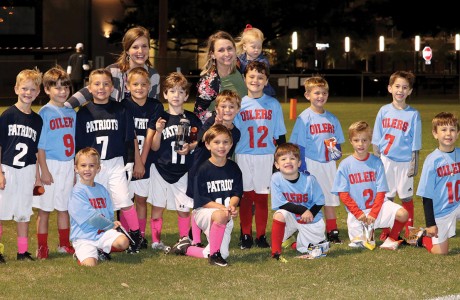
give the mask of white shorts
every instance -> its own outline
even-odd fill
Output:
[[[413,197],[414,189],[414,178],[407,175],[409,171],[411,162],[397,162],[390,159],[382,155],[381,156],[381,160],[384,166],[385,173],[388,185],[389,191],[384,195],[388,198],[389,197],[395,197],[397,192],[400,199],[408,198],[409,197]]]
[[[159,173],[154,164],[152,164],[150,170],[150,177],[149,192],[147,202],[157,207],[162,207],[171,210],[175,210],[183,212],[189,212],[192,207],[193,209],[193,199],[186,195],[187,183],[188,177],[186,172],[176,183],[171,184],[164,180],[162,176]]]
[[[148,197],[149,193],[149,178],[145,178],[147,179],[141,179],[133,181],[131,180],[129,183],[129,196],[132,200],[135,194],[141,197]]]
[[[128,183],[126,175],[126,171],[124,169],[124,162],[122,157],[118,157],[107,160],[101,160],[101,171],[97,174],[95,178],[95,182],[97,182],[104,186],[109,192],[114,206],[114,210],[119,210],[123,208],[132,206],[133,204],[129,195],[128,187]]]
[[[271,154],[260,155],[240,154],[236,154],[236,161],[242,173],[243,185],[243,191],[254,191],[258,194],[269,194],[270,190],[271,178],[273,171],[274,156]]]
[[[97,250],[99,249],[109,254],[112,246],[115,241],[122,233],[119,232],[113,229],[111,229],[104,232],[101,237],[97,240],[78,239],[72,242],[73,248],[74,246],[76,256],[80,262],[88,258],[93,258],[98,259],[98,255]]]
[[[53,210],[64,211],[68,211],[68,202],[71,195],[74,182],[74,161],[72,160],[67,161],[45,160],[54,182],[50,185],[44,185],[45,192],[42,196],[33,196],[33,206],[47,212],[52,212]]]
[[[212,214],[219,209],[211,208],[198,208],[193,211],[192,217],[194,218],[197,225],[205,234],[208,240],[208,245],[204,248],[203,253],[203,257],[207,258],[210,253],[209,236],[211,226],[212,222]],[[234,226],[233,219],[232,219],[227,223],[224,235],[220,249],[220,253],[225,260],[229,255],[229,247],[231,239],[231,234]]]
[[[325,234],[325,223],[323,219],[320,219],[317,223],[302,224],[298,223],[293,214],[283,209],[279,209],[274,213],[281,213],[284,217],[286,223],[285,227],[285,231],[283,241],[287,239],[293,234],[298,231],[297,240],[297,251],[302,253],[306,253],[308,249],[309,244],[318,244],[326,239]]]
[[[307,171],[311,174],[315,176],[322,190],[325,197],[325,206],[340,206],[340,201],[338,196],[331,193],[333,185],[337,170],[336,161],[332,161],[325,163],[318,162],[307,158],[305,158],[306,163],[307,167]]]
[[[394,224],[397,211],[403,207],[398,204],[391,201],[385,201],[382,206],[380,211],[374,223],[374,229],[381,228],[391,228]],[[348,213],[347,223],[348,229],[348,234],[351,242],[353,238],[362,236],[363,232],[362,229],[362,225],[360,221],[352,214]],[[367,216],[372,209],[367,209],[363,211]]]
[[[32,206],[33,196],[33,192],[36,174],[36,165],[32,164],[20,169],[17,169],[9,166],[3,165],[2,166],[6,182],[4,190],[0,190],[0,220],[14,220],[17,222],[29,222],[30,218],[33,214]]]
[[[438,238],[432,238],[432,243],[434,244],[438,244],[442,243],[452,237],[456,235],[456,224],[460,219],[460,204],[454,211],[447,215],[440,218],[435,218],[436,223],[438,228]]]

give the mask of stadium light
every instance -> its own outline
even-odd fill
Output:
[[[346,58],[346,69],[350,68],[349,67],[349,60],[350,44],[350,39],[347,35],[347,37],[345,37],[344,43],[344,47]]]
[[[298,36],[296,31],[294,31],[292,35],[292,50],[294,50],[294,51],[298,49]]]
[[[380,36],[379,39],[379,51],[382,52],[385,50],[385,40],[384,36]]]

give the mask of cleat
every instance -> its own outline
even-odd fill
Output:
[[[296,239],[295,235],[291,235],[289,238],[282,242],[282,248],[285,249],[291,248],[294,243],[296,243]]]
[[[101,261],[110,261],[112,259],[110,254],[103,251],[99,249],[97,250],[98,254],[98,260]]]
[[[36,258],[40,260],[48,259],[49,252],[49,248],[46,246],[40,246],[36,251]]]
[[[338,229],[334,229],[327,233],[327,240],[332,243],[335,244],[342,244],[342,242],[339,237],[339,231]]]
[[[141,234],[139,228],[138,230],[132,231],[130,229],[129,234],[129,235],[134,242],[134,244],[132,243],[130,243],[130,245],[126,251],[131,254],[138,253],[140,252],[141,246],[144,239]]]
[[[186,255],[187,249],[191,246],[191,242],[188,236],[183,236],[185,237],[180,238],[178,242],[174,245],[168,253],[171,252],[177,255]]]
[[[227,261],[224,258],[223,259],[219,250],[212,255],[209,256],[208,260],[210,265],[214,265],[224,267],[228,265]]]
[[[57,252],[63,254],[73,254],[75,253],[75,249],[71,246],[58,246],[57,248]]]
[[[192,244],[192,246],[203,248],[205,248],[205,245],[202,243],[198,243],[196,244]]]
[[[276,252],[277,253],[272,254],[272,258],[276,259],[277,260],[282,263],[286,263],[288,262],[280,253]]]
[[[253,244],[253,240],[251,236],[246,234],[244,234],[242,238],[241,243],[240,249],[248,249],[252,248]]]
[[[148,242],[146,238],[144,237],[141,244],[141,249],[147,249],[148,247]]]
[[[159,242],[154,242],[151,244],[151,248],[154,250],[159,250],[163,251],[169,246],[163,245],[165,244],[161,241]]]
[[[363,249],[365,248],[363,242],[361,241],[354,241],[356,242],[352,242],[347,245],[352,248],[359,249],[359,248]]]
[[[381,249],[392,250],[397,250],[401,242],[401,240],[395,241],[388,237],[380,247]]]
[[[21,253],[17,253],[17,260],[22,261],[28,260],[32,261],[36,261],[35,260],[31,255],[30,253],[26,251],[27,252]]]
[[[1,253],[0,255],[0,264],[3,263],[1,264],[6,264],[6,261],[3,255]]]
[[[265,235],[264,235],[260,236],[261,237],[255,239],[255,245],[260,248],[270,248],[270,246],[267,241]]]

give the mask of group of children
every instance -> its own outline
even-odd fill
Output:
[[[271,248],[272,257],[285,262],[281,251],[298,232],[291,246],[301,253],[310,253],[314,247],[327,251],[330,243],[342,244],[337,224],[336,207],[343,203],[348,213],[347,222],[350,247],[366,247],[365,229],[382,228],[382,248],[396,250],[402,241],[400,233],[405,227],[405,238],[435,254],[448,253],[448,239],[454,235],[460,212],[457,187],[459,164],[455,145],[460,129],[457,118],[452,113],[440,113],[434,118],[432,131],[440,146],[425,160],[417,193],[423,200],[426,222],[426,229],[414,229],[413,180],[417,173],[421,138],[421,120],[419,112],[405,103],[414,85],[414,74],[400,70],[391,75],[388,90],[393,99],[378,112],[373,129],[364,121],[355,122],[348,128],[348,138],[354,153],[336,164],[342,156],[341,145],[346,141],[338,118],[325,109],[329,94],[328,82],[318,75],[305,80],[305,96],[311,105],[298,116],[288,143],[282,108],[277,100],[264,92],[268,86],[269,66],[257,60],[259,44],[251,39],[242,42],[249,60],[243,75],[248,94],[241,99],[235,91],[223,90],[216,97],[214,114],[204,121],[183,107],[189,96],[189,84],[182,74],[174,72],[165,77],[162,87],[168,106],[167,111],[158,100],[148,96],[150,88],[149,73],[142,67],[133,68],[127,75],[126,98],[120,102],[109,100],[115,84],[109,70],[99,69],[90,72],[88,89],[93,99],[76,111],[64,105],[70,94],[70,79],[61,67],[53,67],[43,75],[43,86],[50,100],[37,114],[30,107],[40,92],[42,75],[37,69],[20,71],[16,79],[15,91],[19,100],[0,116],[1,171],[0,176],[0,220],[15,220],[17,224],[17,260],[34,260],[28,249],[28,226],[34,207],[38,209],[37,228],[37,259],[48,259],[48,228],[50,211],[57,210],[59,238],[58,252],[73,254],[80,265],[95,266],[98,260],[111,260],[110,252],[123,251],[137,253],[148,246],[145,234],[147,223],[147,203],[151,203],[150,225],[153,249],[181,255],[205,258],[213,265],[226,266],[234,218],[239,214],[241,231],[240,249],[248,249],[252,247]],[[179,240],[172,248],[161,240],[164,209],[177,211]],[[274,211],[270,246],[266,237],[269,196]],[[39,196],[33,196],[34,186],[45,186],[45,192]],[[4,246],[0,242],[0,263],[5,263]],[[255,216],[256,238],[252,236],[252,217]],[[202,231],[209,241],[206,247],[201,241]],[[392,202],[397,194],[403,205]],[[374,154],[368,152],[372,143]],[[0,222],[0,241],[3,233]],[[119,213],[115,222],[114,211]]]

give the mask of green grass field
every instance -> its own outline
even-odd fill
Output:
[[[450,239],[450,254],[446,256],[433,256],[423,249],[405,246],[393,252],[377,248],[373,251],[349,248],[346,229],[346,211],[341,205],[338,209],[338,223],[344,245],[333,245],[327,257],[313,260],[301,260],[294,257],[299,255],[292,250],[287,250],[283,253],[288,260],[286,265],[270,258],[270,250],[254,248],[249,250],[240,250],[237,244],[239,229],[237,220],[232,239],[228,268],[210,267],[207,260],[167,255],[148,249],[135,256],[122,253],[113,254],[112,262],[104,262],[93,268],[80,267],[70,256],[57,254],[55,248],[58,244],[55,214],[51,216],[49,243],[50,247],[50,257],[47,261],[16,262],[16,229],[14,221],[3,222],[3,241],[7,265],[1,265],[0,299],[146,299],[150,298],[165,299],[337,299],[365,298],[386,299],[426,299],[460,293],[460,282],[458,278],[460,267],[460,237]],[[361,103],[353,99],[335,99],[331,97],[325,108],[338,116],[346,135],[348,126],[354,121],[365,120],[373,126],[376,113],[382,105],[388,103],[389,99],[375,99]],[[440,111],[450,111],[459,114],[458,100],[416,99],[408,102],[421,112],[423,123],[423,144],[419,174],[415,180],[417,186],[424,159],[437,145],[431,133],[431,118]],[[164,228],[162,239],[170,246],[178,239],[176,213],[167,211],[165,215]],[[420,197],[415,198],[415,226],[424,226],[423,210]],[[35,253],[36,247],[35,225],[36,215],[31,218],[29,252]],[[295,120],[289,120],[289,104],[282,104],[289,136]],[[344,156],[351,154],[351,146],[347,143],[343,146]],[[297,114],[307,107],[307,102],[298,104]],[[270,241],[271,215],[266,235]],[[150,241],[150,229],[147,227],[147,236]],[[377,238],[381,231],[376,231]]]

